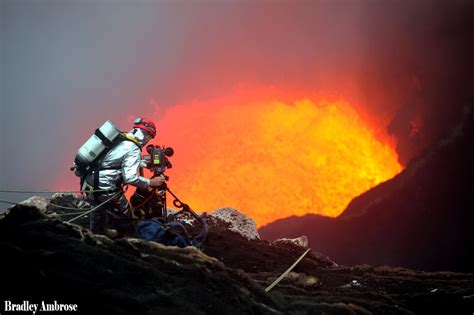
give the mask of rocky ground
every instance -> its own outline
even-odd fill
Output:
[[[1,297],[19,302],[24,300],[75,303],[86,313],[97,311],[105,314],[210,313],[238,314],[242,313],[257,314],[285,313],[290,314],[431,314],[435,313],[470,314],[474,311],[474,274],[466,274],[443,272],[429,273],[385,266],[375,268],[367,265],[351,267],[340,266],[316,251],[311,251],[285,279],[268,293],[264,290],[305,251],[304,247],[287,241],[271,243],[259,239],[258,234],[238,231],[230,220],[224,221],[217,215],[209,215],[210,230],[204,253],[192,248],[181,249],[135,239],[121,239],[111,240],[107,237],[94,235],[80,225],[65,223],[45,205],[45,212],[31,206],[15,206],[0,220],[1,280]],[[78,201],[67,195],[52,200],[65,205],[69,197],[71,205]]]

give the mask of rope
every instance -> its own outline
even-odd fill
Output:
[[[50,203],[48,204],[61,208],[71,210],[76,210],[76,212],[72,213],[68,213],[60,214],[61,216],[64,215],[75,215],[79,212],[81,212],[82,213],[78,216],[66,222],[69,223],[93,211],[105,204],[114,198],[122,192],[120,191],[113,196],[97,206],[96,207],[84,209],[85,208],[78,208],[66,207]],[[0,199],[0,202],[17,205],[24,205],[24,204],[16,202],[8,201],[9,200]]]
[[[50,202],[49,205],[51,205],[58,208],[69,210],[79,210],[81,211],[90,209],[92,208],[85,208],[69,207],[63,206],[55,204],[54,204]]]
[[[50,194],[61,193],[75,193],[94,192],[105,192],[110,191],[112,190],[100,189],[98,190],[90,190],[84,191],[80,190],[72,191],[57,191],[59,192],[51,191],[36,191],[16,190],[0,190],[0,192],[5,193],[46,193]]]
[[[0,199],[0,202],[11,204],[20,205],[22,204],[19,203],[6,200]]]
[[[82,210],[82,208],[75,208],[62,206],[50,203],[48,203],[48,204],[61,208],[71,210]],[[5,203],[17,205],[24,205],[26,204],[19,202],[21,203],[9,201],[8,200],[0,199],[0,202]],[[87,210],[89,209],[84,209]]]
[[[75,214],[86,212],[84,211],[76,211],[78,212],[67,213],[57,214],[60,216],[77,215]]]
[[[94,211],[110,201],[116,197],[123,192],[121,191],[120,191],[114,195],[110,198],[98,205],[99,206],[94,207],[91,209],[67,221],[66,222],[66,223],[70,223],[81,217],[82,217]]]
[[[285,277],[286,277],[291,270],[301,261],[310,250],[310,248],[308,248],[299,258],[295,263],[288,268],[283,274],[270,285],[264,290],[267,292],[268,292],[275,286]]]
[[[133,206],[133,209],[137,209],[141,207],[145,204],[155,195],[156,189],[153,189],[153,190],[147,198],[141,203],[137,206]]]
[[[79,210],[75,212],[84,211],[91,209],[92,208],[86,208],[68,207],[59,205],[49,202],[48,204],[53,206],[56,207],[68,210]],[[0,199],[0,202],[9,204],[20,205],[24,205],[26,204],[16,202],[8,201],[9,200]]]
[[[96,190],[88,190],[82,191],[84,190],[68,191],[38,191],[16,190],[0,190],[0,193],[46,193],[50,194],[63,193],[85,193],[102,192],[115,191],[113,190],[102,189],[98,189]],[[59,208],[69,210],[81,210],[79,211],[88,210],[92,208],[87,208],[67,207],[59,205],[49,202],[50,205]],[[0,202],[18,205],[24,205],[20,203],[17,203],[5,200],[0,200]],[[128,187],[128,185],[127,184],[125,191],[127,191]],[[63,215],[71,215],[69,214],[60,214]]]

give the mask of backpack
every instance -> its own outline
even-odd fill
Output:
[[[190,237],[185,228],[184,225],[176,221],[164,223],[155,218],[150,220],[143,220],[138,223],[136,230],[139,238],[150,241],[153,241],[168,246],[175,246],[183,248],[189,246],[193,246],[202,251],[203,247],[202,241],[199,239]]]

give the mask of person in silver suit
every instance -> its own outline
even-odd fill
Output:
[[[141,151],[144,146],[152,139],[156,136],[156,129],[155,125],[151,120],[144,118],[137,118],[134,122],[133,129],[126,134],[124,140],[120,142],[115,146],[99,161],[97,166],[94,171],[87,176],[85,182],[85,190],[107,190],[103,192],[93,192],[87,193],[88,200],[94,205],[98,205],[117,195],[103,206],[92,212],[90,219],[90,228],[93,233],[111,236],[116,236],[120,230],[127,230],[130,226],[132,220],[130,205],[124,194],[123,185],[131,185],[140,188],[158,187],[162,185],[165,180],[164,176],[160,176],[149,179],[138,175],[141,159],[142,161]]]

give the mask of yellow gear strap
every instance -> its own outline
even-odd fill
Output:
[[[123,133],[123,136],[127,139],[137,144],[138,145],[140,145],[139,141],[134,137],[133,136],[126,133]]]

